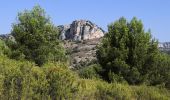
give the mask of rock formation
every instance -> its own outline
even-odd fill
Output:
[[[76,20],[71,23],[72,24],[66,25],[62,25],[58,26],[60,34],[60,39],[65,40],[72,40],[70,41],[64,41],[64,45],[68,53],[69,56],[70,54],[70,67],[73,68],[79,69],[81,67],[87,66],[95,62],[96,62],[96,47],[98,43],[99,45],[101,38],[105,35],[105,31],[104,31],[99,27],[90,21],[86,20]]]
[[[85,67],[94,63],[97,61],[96,56],[96,45],[98,45],[100,43],[101,39],[100,37],[100,39],[96,38],[96,39],[87,40],[79,41],[64,41],[64,45],[70,58],[70,67],[75,69],[79,69],[80,68]]]
[[[170,51],[170,42],[162,42],[164,43],[159,43],[159,45],[158,46],[161,51],[166,51],[164,52],[169,51]]]
[[[102,29],[90,21],[86,20],[75,20],[77,21],[73,21],[72,24],[68,25],[62,25],[58,26],[60,33],[60,39],[65,40],[76,40],[74,41],[87,40],[94,39],[103,37],[105,33]]]
[[[15,42],[15,38],[10,34],[0,34],[0,39],[5,40],[10,40],[14,42]]]

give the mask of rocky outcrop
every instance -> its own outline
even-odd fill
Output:
[[[58,28],[60,32],[60,39],[65,40],[64,43],[65,49],[66,47],[67,52],[70,57],[70,67],[75,69],[79,69],[79,68],[87,66],[91,64],[92,64],[97,61],[96,56],[96,47],[100,42],[101,38],[105,35],[105,31],[103,30],[99,27],[90,21],[86,20],[75,20],[77,21],[73,21],[71,24],[67,25],[62,25],[58,26]]]
[[[0,39],[5,40],[10,40],[15,42],[15,38],[10,34],[1,34],[0,37]]]
[[[159,43],[159,45],[158,46],[161,51],[170,51],[170,42],[162,42],[164,43]]]
[[[103,37],[105,33],[104,30],[103,30],[99,27],[90,21],[84,20],[75,20],[77,21],[73,21],[72,24],[68,25],[62,25],[58,26],[60,33],[60,39],[65,40],[76,40],[74,41],[87,40],[94,39]]]
[[[64,41],[64,45],[67,51],[70,58],[70,67],[76,69],[77,69],[93,64],[97,61],[96,56],[96,46],[100,43],[101,39],[102,38],[98,39],[97,38],[95,39],[80,41]]]

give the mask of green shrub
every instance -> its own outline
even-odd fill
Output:
[[[78,72],[80,77],[82,78],[91,79],[96,78],[100,78],[99,74],[98,74],[100,71],[101,70],[100,65],[96,64],[94,64],[83,68],[78,71],[80,72]]]
[[[64,99],[71,98],[71,94],[75,92],[76,92],[76,88],[73,83],[74,83],[76,75],[72,72],[64,67],[58,65],[64,65],[62,64],[57,64],[57,65],[51,64],[47,64],[41,68],[31,63],[12,60],[9,59],[1,56],[0,59],[0,82],[1,80],[0,87],[0,99],[10,100],[14,100],[23,99],[23,100],[27,99],[46,100],[51,98],[52,99]]]
[[[155,87],[143,86],[136,86],[131,88],[134,89],[136,96],[135,98],[139,100],[169,100],[170,98],[170,92],[169,92],[165,89],[161,89],[160,87],[160,89]]]
[[[24,99],[33,100],[56,100],[60,99],[89,100],[129,100],[134,99],[134,100],[138,99],[140,100],[144,99],[157,100],[168,100],[170,97],[170,92],[167,90],[163,88],[158,87],[140,86],[129,86],[128,84],[112,83],[108,83],[102,80],[94,78],[90,79],[82,79],[77,76],[74,72],[67,68],[65,64],[59,62],[57,63],[46,63],[44,66],[40,67],[34,65],[36,64],[25,61],[20,61],[12,60],[4,56],[0,56],[0,99],[3,100],[26,100]]]
[[[49,93],[50,97],[54,100],[63,99],[68,99],[72,98],[73,95],[71,95],[75,93],[73,92],[76,92],[76,86],[75,88],[74,83],[76,78],[73,72],[69,71],[68,69],[64,69],[61,67],[53,66],[55,67],[49,66],[48,66],[44,68],[45,70],[46,80],[47,80],[49,85],[48,90],[49,88]]]
[[[104,84],[99,84],[97,87],[98,91],[97,92],[98,95],[97,96],[99,100],[131,100],[133,97],[133,92],[131,88],[127,85],[114,83],[110,84],[106,83]]]
[[[6,45],[5,41],[4,41],[0,39],[0,53],[1,57],[3,55],[10,55],[11,52],[9,47]]]

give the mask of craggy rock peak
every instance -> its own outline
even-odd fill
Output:
[[[63,25],[65,26],[61,25],[57,27],[59,28],[61,34],[60,35],[60,39],[65,40],[76,40],[74,41],[87,40],[94,39],[103,37],[105,33],[104,30],[103,30],[99,27],[90,21],[86,20],[76,20],[71,23],[73,24],[67,25]]]

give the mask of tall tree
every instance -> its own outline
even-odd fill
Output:
[[[16,51],[23,55],[23,58],[33,61],[40,66],[46,62],[50,60],[51,61],[55,61],[64,60],[65,58],[65,52],[61,44],[58,39],[58,35],[59,35],[57,28],[50,22],[50,18],[46,15],[45,11],[39,6],[35,6],[32,10],[25,10],[25,11],[18,14],[17,22],[13,24],[12,34],[15,38],[16,42],[15,45],[17,46],[13,46],[14,51]],[[15,53],[14,52],[13,58],[17,58]]]
[[[150,70],[151,72],[156,61],[155,56],[156,58],[159,53],[159,51],[157,47],[159,43],[155,40],[151,38],[151,34],[150,31],[146,32],[144,30],[143,25],[141,21],[134,18],[129,22],[124,18],[122,17],[117,21],[113,23],[108,26],[108,32],[106,36],[104,38],[102,42],[98,47],[97,53],[97,57],[99,62],[102,66],[103,67],[103,71],[102,75],[106,80],[111,81],[122,81],[126,80],[128,83],[133,84],[139,84],[147,81],[149,77],[148,76]]]

